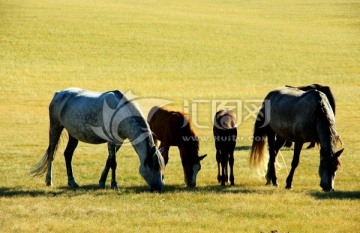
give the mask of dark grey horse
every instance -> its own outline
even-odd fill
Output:
[[[222,109],[217,112],[214,117],[214,121],[213,132],[215,142],[216,152],[216,159],[218,167],[218,174],[217,178],[219,183],[224,187],[229,178],[230,180],[230,185],[234,185],[234,176],[233,172],[234,160],[234,151],[236,144],[237,133],[236,122],[236,116],[234,112],[230,110],[226,110]],[[230,176],[228,176],[228,163],[230,168]],[[220,164],[221,166],[221,173],[220,170]]]
[[[286,141],[295,142],[294,155],[291,166],[292,166],[286,181],[286,188],[291,190],[294,172],[299,162],[299,158],[302,147],[305,142],[316,142],[320,144],[320,156],[319,175],[321,179],[320,184],[324,191],[333,191],[335,175],[339,164],[339,157],[344,150],[336,151],[336,143],[341,140],[336,131],[334,115],[327,97],[323,93],[316,90],[312,90],[305,92],[296,88],[283,87],[270,92],[266,97],[261,108],[254,126],[254,135],[250,158],[251,164],[256,167],[263,163],[266,137],[268,138],[269,150],[270,155],[267,172],[267,184],[277,185],[277,180],[275,168],[276,155]],[[275,144],[275,134],[277,139]]]
[[[330,105],[335,115],[336,106],[334,97],[329,86],[325,86],[318,84],[310,84],[312,85],[294,87],[287,85],[285,86],[288,87],[297,88],[303,91],[316,90],[320,91],[324,93],[328,99]],[[312,141],[307,148],[308,149],[313,148],[315,145],[314,141],[313,143]],[[292,143],[290,142],[286,142],[285,145],[285,147],[291,147]]]
[[[50,125],[49,136],[49,146],[42,160],[36,165],[32,171],[33,175],[41,175],[47,172],[46,177],[46,185],[52,185],[52,163],[60,136],[64,128],[69,132],[69,140],[64,153],[66,164],[68,180],[68,185],[73,188],[79,187],[74,178],[71,164],[73,153],[79,141],[94,144],[107,143],[109,155],[100,179],[99,184],[101,188],[105,188],[106,177],[111,167],[112,173],[111,188],[117,188],[116,175],[116,153],[124,142],[125,139],[129,139],[140,159],[140,173],[147,183],[151,190],[161,191],[163,186],[163,178],[164,163],[160,152],[155,146],[151,132],[147,123],[137,105],[119,91],[111,91],[103,93],[93,92],[76,88],[70,88],[56,93],[51,102],[49,108]]]

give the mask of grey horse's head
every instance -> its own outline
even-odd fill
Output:
[[[322,156],[321,157],[319,169],[319,175],[321,179],[320,184],[321,188],[326,192],[334,191],[334,184],[336,172],[338,168],[339,164],[340,166],[339,158],[344,149],[342,149],[338,151],[333,155],[327,156],[325,155],[323,149],[321,149]]]
[[[141,175],[145,180],[147,183],[150,190],[151,191],[156,191],[161,192],[163,188],[163,182],[164,170],[165,166],[163,158],[159,150],[154,146],[149,150],[149,151],[145,160],[144,161],[140,166],[139,170]]]

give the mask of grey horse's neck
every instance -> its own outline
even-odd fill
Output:
[[[145,159],[147,158],[148,154],[153,146],[155,146],[153,140],[151,140],[150,136],[148,136],[140,142],[132,144],[135,150],[138,155],[142,165],[143,164],[144,164]]]

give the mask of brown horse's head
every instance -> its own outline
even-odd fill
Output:
[[[190,187],[195,187],[196,185],[196,181],[197,175],[201,168],[201,166],[200,161],[206,157],[208,155],[207,154],[200,156],[199,157],[196,153],[194,156],[190,156],[188,153],[187,155],[181,156],[184,173],[184,180],[187,186]]]

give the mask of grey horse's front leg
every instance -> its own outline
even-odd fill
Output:
[[[111,167],[112,171],[111,189],[118,189],[116,178],[116,169],[117,165],[116,160],[116,152],[120,149],[121,145],[117,145],[110,143],[108,143],[108,151],[109,153],[105,167],[102,173],[101,177],[99,181],[99,187],[104,189],[108,173]]]

